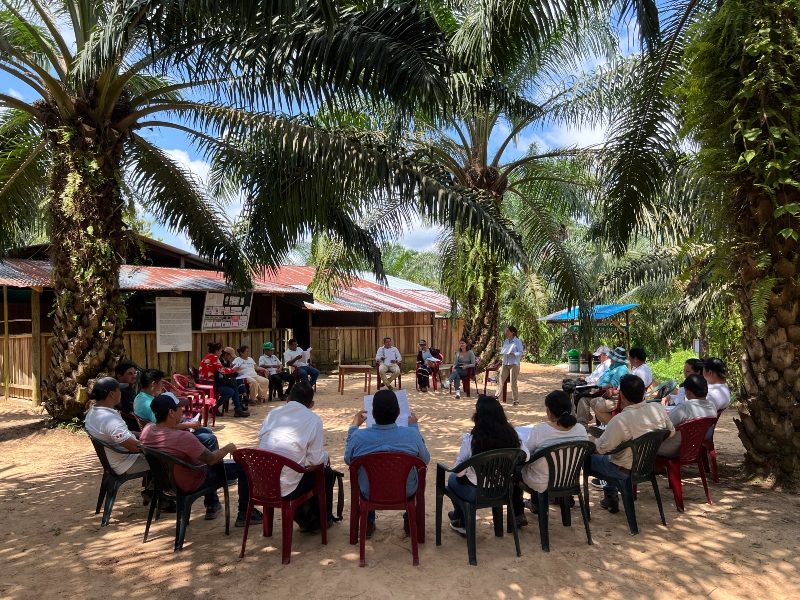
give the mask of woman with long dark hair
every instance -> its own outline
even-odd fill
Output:
[[[476,454],[497,449],[521,449],[527,452],[516,431],[508,420],[501,404],[494,398],[484,395],[478,395],[473,418],[474,426],[470,432],[463,435],[462,442],[455,464],[458,465]],[[476,494],[477,477],[473,469],[469,468],[459,473],[451,473],[448,483],[449,488],[457,495],[466,501],[474,501]],[[463,515],[458,506],[454,505],[454,510],[449,513],[451,528],[462,535],[466,535],[463,519]]]

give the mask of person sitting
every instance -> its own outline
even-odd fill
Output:
[[[686,379],[693,374],[703,377],[703,361],[696,358],[691,358],[686,360],[683,366],[683,371],[684,379]],[[685,391],[682,383],[676,392],[670,395],[669,397],[662,400],[662,404],[666,405],[671,404],[677,406],[685,401]]]
[[[629,357],[631,369],[631,373],[641,378],[645,384],[645,389],[649,391],[654,379],[653,373],[650,367],[646,362],[647,357],[644,349],[640,347],[633,347],[629,353]]]
[[[517,432],[508,420],[501,403],[487,395],[478,395],[472,420],[474,425],[470,432],[463,434],[460,448],[455,461],[455,466],[482,452],[499,449],[520,448],[525,452],[527,461],[529,454],[526,446],[520,439]],[[475,471],[470,467],[464,471],[450,474],[448,481],[449,490],[466,502],[474,502],[477,492],[477,479]],[[458,505],[454,504],[454,510],[448,513],[451,529],[462,535],[466,535],[464,516]],[[517,522],[518,526],[528,525],[523,515]]]
[[[515,406],[519,404],[518,385],[518,378],[520,367],[521,358],[524,350],[522,343],[517,336],[517,330],[514,326],[510,325],[505,329],[505,339],[502,346],[500,356],[501,365],[495,398],[499,399],[506,382],[510,377],[513,403]]]
[[[264,420],[258,435],[259,448],[285,457],[303,466],[325,465],[324,470],[326,495],[327,523],[329,527],[333,519],[333,488],[335,481],[335,475],[329,465],[329,457],[324,448],[324,433],[322,419],[313,411],[314,403],[314,390],[310,385],[301,381],[295,385],[289,393],[288,402],[271,410]],[[293,500],[315,488],[316,473],[301,474],[284,466],[280,477],[281,495],[284,500]],[[296,510],[294,519],[303,531],[314,531],[320,528],[318,497],[314,496]]]
[[[711,357],[704,361],[703,375],[708,384],[708,392],[707,396],[715,405],[718,412],[727,409],[730,404],[730,389],[727,383],[727,378],[728,370],[725,362],[718,358]]]
[[[115,366],[114,373],[114,377],[120,383],[121,395],[120,405],[119,409],[121,418],[124,420],[130,430],[138,432],[140,428],[133,414],[133,405],[136,394],[136,385],[138,374],[138,368],[132,361],[121,361]]]
[[[599,420],[603,422],[608,421],[617,404],[617,390],[622,376],[628,373],[627,364],[627,353],[623,347],[617,347],[608,354],[611,364],[596,383],[599,390],[579,399],[576,409],[578,422],[585,426],[592,420],[592,410]]]
[[[227,399],[232,399],[235,406],[234,417],[248,417],[250,413],[243,408],[237,385],[231,383],[224,377],[237,374],[235,369],[224,366],[220,359],[223,351],[221,342],[208,342],[208,354],[203,358],[199,366],[199,374],[202,381],[213,383],[217,401],[217,407],[224,405]]]
[[[284,361],[288,367],[294,367],[299,380],[305,380],[313,387],[318,379],[320,372],[310,364],[310,357],[311,347],[306,351],[298,347],[298,342],[294,339],[288,340],[288,348],[284,354]],[[307,351],[308,357],[306,355]]]
[[[704,378],[693,373],[682,384],[685,391],[685,402],[669,411],[669,419],[675,427],[688,420],[706,417],[717,417],[716,405],[707,398],[708,390],[708,384]],[[666,457],[674,457],[678,455],[681,443],[681,432],[676,430],[676,434],[663,442],[658,451],[658,455]]]
[[[286,396],[283,389],[283,382],[288,382],[287,394],[291,390],[294,383],[294,378],[287,372],[282,369],[282,362],[274,353],[274,345],[269,341],[262,344],[262,355],[259,359],[258,365],[265,369],[269,380],[273,387],[278,393],[278,398],[282,401],[286,401]]]
[[[589,438],[585,427],[577,422],[576,418],[572,412],[572,402],[568,394],[561,390],[549,392],[545,398],[546,415],[547,421],[533,425],[523,443],[531,456],[541,449],[561,443],[577,441],[585,441]],[[522,470],[522,481],[537,494],[547,490],[549,471],[547,463],[543,457],[531,464],[526,464]],[[524,516],[523,493],[521,487],[515,486],[513,499],[514,510],[518,523],[526,520]],[[535,501],[530,504],[531,512],[537,513],[537,505]]]
[[[438,373],[440,384],[442,381],[442,375],[438,368],[441,364],[442,357],[439,351],[428,347],[426,340],[422,339],[419,342],[419,349],[416,361],[419,365],[417,369],[417,383],[421,392],[427,392],[430,386],[430,378],[434,372]]]
[[[238,370],[239,377],[245,379],[252,390],[256,391],[256,401],[266,401],[269,396],[269,379],[264,376],[268,373],[263,367],[257,366],[254,360],[250,355],[249,345],[242,345],[237,349],[238,357],[233,360],[232,367]]]
[[[378,372],[383,384],[389,390],[393,389],[392,384],[399,376],[401,372],[402,356],[398,349],[392,345],[392,337],[384,337],[383,344],[378,350],[376,354],[376,361],[378,365]]]
[[[399,405],[396,394],[388,388],[376,392],[373,397],[372,412],[375,423],[371,428],[359,429],[368,417],[366,411],[360,411],[355,414],[348,430],[345,446],[344,461],[349,466],[355,458],[377,452],[397,452],[419,457],[426,464],[430,463],[430,455],[418,427],[418,418],[412,412],[409,416],[408,427],[400,427],[395,423],[400,413]],[[406,485],[406,492],[409,497],[416,493],[418,482],[416,470],[411,470]],[[371,539],[376,529],[374,511],[369,511],[366,537]],[[368,482],[365,473],[359,472],[359,487],[365,498],[369,496]],[[408,534],[408,523],[406,519],[404,526]]]
[[[462,339],[459,344],[459,349],[455,351],[453,361],[453,367],[448,379],[448,388],[454,385],[456,399],[461,398],[461,380],[469,376],[469,369],[476,367],[476,358],[474,352],[470,349],[466,340]]]
[[[597,361],[597,365],[593,372],[584,379],[585,383],[589,385],[595,385],[606,371],[611,367],[611,360],[609,359],[610,347],[601,344],[592,355]]]
[[[159,394],[152,400],[151,407],[156,419],[155,424],[148,424],[141,433],[140,440],[143,445],[166,453],[192,465],[216,465],[223,461],[224,457],[236,450],[235,444],[231,443],[212,451],[205,446],[190,432],[177,429],[182,420],[182,409],[173,395]],[[248,483],[244,468],[238,463],[231,461],[224,461],[224,473],[210,469],[203,471],[192,470],[177,464],[174,468],[175,483],[181,492],[190,493],[204,487],[213,486],[214,490],[209,492],[204,499],[206,509],[205,520],[214,520],[222,509],[216,490],[223,485],[223,477],[229,481],[234,479],[238,480],[238,510],[235,526],[242,528],[245,524],[249,495]],[[250,523],[260,523],[264,520],[259,510],[253,509]]]
[[[140,452],[139,441],[134,433],[130,431],[126,423],[116,409],[121,400],[121,390],[120,383],[116,379],[109,377],[103,377],[96,380],[88,397],[95,402],[87,413],[85,419],[85,429],[90,436],[130,453],[124,454],[105,448],[106,457],[113,471],[119,475],[149,471],[149,467],[145,458]],[[142,490],[142,496],[145,504],[149,503],[151,494],[146,490]]]
[[[670,420],[664,407],[659,402],[644,402],[645,389],[644,382],[638,376],[626,374],[619,381],[619,397],[622,411],[610,419],[603,434],[595,441],[597,454],[591,455],[591,470],[600,476],[615,479],[625,479],[629,476],[632,463],[632,451],[629,447],[615,454],[607,454],[622,444],[652,431],[667,430],[670,436],[674,435],[674,425]],[[614,514],[619,511],[618,491],[615,485],[606,482],[603,486],[604,497],[600,506]]]
[[[245,378],[239,373],[238,368],[233,364],[237,357],[237,351],[232,347],[223,347],[220,361],[225,368],[233,371],[233,372],[221,374],[220,383],[224,386],[237,389],[243,410],[249,410],[249,401],[248,390]]]
[[[140,392],[135,396],[132,413],[143,420],[151,423],[155,422],[155,417],[151,409],[151,403],[154,397],[160,394],[163,390],[163,381],[165,376],[164,372],[157,369],[145,369],[140,376]]]

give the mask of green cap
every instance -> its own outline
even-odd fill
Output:
[[[265,350],[274,350],[274,345],[270,342],[264,342],[262,346],[262,349]]]

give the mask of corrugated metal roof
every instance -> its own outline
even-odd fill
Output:
[[[603,320],[632,309],[638,307],[640,304],[600,304],[592,307],[592,320]],[[581,317],[579,307],[574,307],[570,309],[565,309],[540,318],[539,321],[556,322],[565,322],[577,320]]]

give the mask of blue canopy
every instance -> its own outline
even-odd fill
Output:
[[[601,304],[595,305],[592,309],[592,319],[597,321],[604,320],[639,306],[639,304]],[[569,322],[578,320],[580,317],[580,311],[579,307],[574,307],[570,309],[565,309],[540,318],[539,321],[556,322]]]

